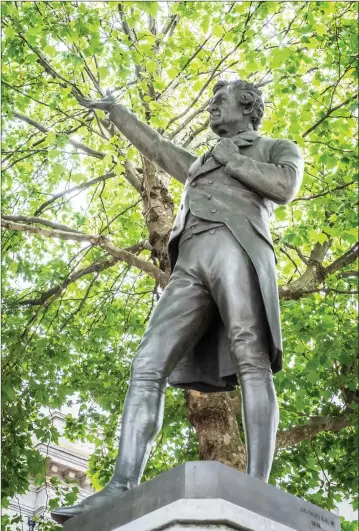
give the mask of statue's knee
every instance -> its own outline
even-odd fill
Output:
[[[235,355],[236,369],[237,376],[241,382],[249,379],[268,380],[272,380],[272,373],[270,360],[268,352],[263,349],[242,349],[237,351]]]
[[[250,367],[251,368],[242,368],[242,370],[237,372],[237,376],[239,381],[242,385],[246,382],[250,380],[254,380],[258,382],[264,382],[268,381],[272,382],[273,378],[272,371],[265,369],[258,369]]]
[[[140,356],[136,356],[133,361],[131,369],[131,382],[137,381],[152,382],[165,385],[166,381],[163,374],[163,371],[153,366],[150,359],[148,357]]]

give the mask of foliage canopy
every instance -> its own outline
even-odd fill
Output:
[[[168,138],[199,155],[216,141],[207,129],[206,108],[213,84],[219,79],[243,78],[256,83],[264,93],[266,108],[261,134],[295,140],[303,150],[306,164],[303,185],[296,201],[276,209],[272,229],[277,252],[286,368],[275,377],[281,408],[279,446],[271,481],[281,488],[331,510],[340,499],[357,498],[355,418],[358,400],[356,382],[356,290],[357,218],[354,207],[357,185],[357,35],[355,2],[7,2],[2,4],[3,37],[2,98],[4,112],[2,149],[3,277],[3,503],[27,489],[30,476],[43,480],[44,464],[32,447],[32,435],[46,443],[57,439],[47,412],[77,401],[79,418],[68,417],[67,436],[97,444],[89,466],[95,488],[107,482],[116,454],[116,431],[126,392],[131,361],[161,288],[160,262],[151,248],[158,239],[164,248],[173,215],[173,204],[178,205],[182,186],[159,172],[154,183],[147,174],[146,162],[109,123],[104,113],[79,108],[74,93],[100,98],[110,87],[117,99]],[[188,420],[183,392],[168,390],[164,427],[145,473],[145,480],[183,461],[198,458],[198,440]],[[163,193],[163,205],[151,202],[159,185]],[[343,523],[343,530],[354,530],[353,524]],[[117,251],[127,249],[133,259]]]

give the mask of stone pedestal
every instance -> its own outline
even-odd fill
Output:
[[[66,522],[63,531],[215,531],[340,531],[340,521],[338,516],[224,465],[219,462],[188,462],[160,475],[154,479],[139,486],[116,499],[108,502],[101,511],[95,509]]]

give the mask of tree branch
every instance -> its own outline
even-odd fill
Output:
[[[211,97],[204,102],[202,106],[189,115],[185,121],[174,131],[167,137],[171,140],[189,124],[195,117],[206,109],[211,99]]]
[[[341,273],[340,276],[342,278],[344,278],[359,277],[359,271],[357,270],[352,270],[354,271],[349,271]]]
[[[351,181],[351,182],[338,186],[330,190],[316,194],[309,196],[299,197],[292,200],[292,202],[300,201],[309,200],[324,196],[345,188],[353,184],[355,184],[355,181]]]
[[[44,55],[41,53],[34,47],[30,44],[21,32],[17,32],[18,35],[27,45],[38,57],[39,62],[44,69],[51,77],[60,79],[64,84],[66,86],[71,86],[79,95],[84,96],[83,94],[76,84],[66,79],[55,70],[50,64]]]
[[[10,85],[4,81],[2,83],[11,89],[14,90],[23,96],[32,100],[39,104],[56,111],[70,119],[78,122],[87,128],[95,134],[107,140],[103,135],[91,127],[90,123],[81,119],[76,116],[70,114],[57,107],[51,107],[47,104],[39,100],[28,94],[22,92],[14,86]],[[42,142],[41,140],[35,143],[33,147]],[[81,109],[79,113],[83,113],[83,109]]]
[[[333,417],[313,417],[308,423],[296,426],[287,430],[281,431],[277,433],[276,445],[277,449],[284,448],[296,445],[301,442],[312,439],[319,433],[323,431],[338,431],[349,426],[351,421],[347,415],[344,414]]]
[[[81,51],[75,43],[73,43],[73,45],[75,49],[78,54],[82,59],[84,63],[85,70],[92,82],[94,86],[101,96],[102,97],[103,97],[103,93],[99,84],[96,79],[87,62],[84,56]]]
[[[319,141],[313,141],[307,140],[306,143],[315,144],[325,145],[328,149],[330,149],[334,151],[337,151],[341,153],[352,153],[356,151],[356,148],[348,150],[337,148],[333,146],[328,143]]]
[[[244,24],[244,28],[242,32],[241,37],[239,41],[230,52],[229,52],[223,57],[221,59],[213,69],[211,74],[200,91],[188,107],[182,112],[178,115],[174,117],[169,121],[167,125],[167,130],[171,124],[177,121],[184,116],[190,111],[200,98],[203,93],[206,89],[209,84],[215,76],[220,67],[241,45],[245,39],[245,34],[247,30],[247,25],[250,20],[254,15],[260,7],[259,3],[252,13],[249,8],[247,18]],[[172,139],[176,134],[171,134]]]
[[[100,152],[93,149],[75,140],[69,139],[68,142],[76,148],[81,150],[89,155],[99,159],[103,159],[105,157],[105,153]],[[32,119],[18,113],[14,113],[14,116],[26,123],[36,128],[43,133],[47,133],[51,131],[51,130],[42,124],[39,123]],[[55,131],[56,135],[62,134]]]
[[[346,266],[354,262],[359,255],[359,242],[355,244],[339,258],[326,267],[324,270],[326,276],[332,274]]]
[[[286,242],[282,242],[284,246],[289,248],[295,251],[300,259],[307,265],[308,265],[308,258],[303,254],[299,248]]]
[[[171,15],[169,18],[168,23],[163,28],[163,29],[159,32],[163,34],[163,38],[164,37],[171,31],[172,31],[172,27],[174,24],[175,26],[178,21],[178,15]]]
[[[182,147],[185,148],[193,141],[196,136],[197,136],[207,128],[209,124],[209,118],[207,118],[205,122],[199,127],[190,133],[190,134],[183,144]]]
[[[162,98],[163,94],[169,89],[176,80],[187,67],[203,48],[204,46],[208,41],[210,37],[210,36],[205,39],[205,40],[197,49],[187,61],[183,67],[177,74],[163,90],[159,96],[159,98]]]
[[[57,230],[49,230],[34,226],[26,225],[9,221],[2,220],[2,228],[40,235],[45,237],[54,238],[58,238],[64,240],[70,240],[80,242],[84,241],[103,248],[107,253],[116,258],[129,264],[129,265],[137,268],[148,274],[160,283],[163,288],[168,282],[168,275],[152,264],[139,258],[133,254],[116,246],[104,236],[100,235],[93,235],[81,234]]]
[[[119,3],[117,7],[118,7],[118,11],[120,16],[122,27],[122,28],[124,32],[129,38],[131,42],[135,42],[133,41],[135,40],[131,32],[131,30],[124,16],[124,13],[122,5]]]
[[[324,115],[321,119],[320,119],[304,133],[302,135],[303,139],[304,138],[320,125],[320,124],[328,118],[332,113],[348,104],[351,101],[357,98],[357,96],[353,95],[343,102],[334,107],[329,109]]]
[[[66,290],[69,285],[84,276],[95,272],[99,273],[104,270],[111,267],[120,261],[114,257],[111,258],[108,258],[95,262],[89,266],[86,267],[69,276],[65,281],[50,289],[42,293],[39,297],[31,299],[27,299],[18,301],[17,304],[22,305],[27,305],[32,306],[43,305],[49,298],[53,297],[53,300]]]
[[[137,171],[130,161],[125,161],[124,166],[126,170],[126,177],[127,181],[131,184],[136,191],[141,194],[142,188],[142,182]]]
[[[69,276],[60,284],[44,292],[37,298],[20,300],[16,303],[19,305],[27,305],[32,306],[43,305],[52,296],[54,301],[58,296],[66,290],[68,286],[84,276],[93,273],[99,273],[111,267],[119,262],[118,258],[112,257],[97,261],[90,265],[80,270]],[[151,250],[152,248],[147,240],[144,240],[124,249],[124,250],[133,253],[138,253],[144,250]]]
[[[318,416],[310,418],[309,422],[299,425],[294,426],[286,430],[278,431],[276,439],[276,448],[279,449],[297,445],[301,442],[312,439],[322,431],[331,431],[335,432],[347,427],[351,424],[349,414],[345,413],[337,416],[326,416],[320,417]],[[231,397],[231,403],[236,416],[239,417],[241,414],[241,400],[239,395],[235,395],[234,397]]]
[[[281,299],[286,300],[294,299],[295,300],[300,298],[306,294],[321,291],[326,292],[335,291],[339,293],[348,294],[357,293],[347,290],[337,290],[334,288],[327,288],[319,289],[318,285],[322,283],[328,275],[332,274],[349,265],[357,259],[359,251],[359,242],[354,245],[339,258],[326,267],[322,267],[322,262],[331,243],[327,241],[323,244],[317,243],[313,249],[309,258],[307,268],[300,278],[286,285],[279,287],[279,295]]]
[[[327,241],[322,244],[318,242],[313,248],[309,258],[307,267],[302,276],[298,279],[286,285],[279,287],[279,294],[280,298],[285,300],[302,298],[303,290],[315,288],[324,280],[325,276],[323,270],[322,262],[330,246],[330,242]]]
[[[125,177],[130,184],[135,188],[138,193],[142,192],[141,191],[142,184],[138,174],[132,164],[128,160],[123,164],[126,170]],[[75,147],[82,150],[87,154],[96,158],[103,159],[106,155],[106,154],[92,149],[77,141],[69,139],[69,143]],[[43,133],[47,133],[52,130],[41,124],[32,119],[18,113],[14,113],[14,116],[23,121],[36,128]],[[106,177],[100,177],[95,179],[91,182],[90,186],[96,182],[110,178],[110,174]],[[87,183],[84,183],[84,188],[88,188]],[[62,133],[55,132],[56,136]],[[111,176],[115,176],[112,173]]]
[[[85,234],[82,232],[71,228],[65,225],[57,223],[41,218],[33,216],[29,216],[19,215],[15,216],[11,215],[2,215],[2,219],[8,221],[20,222],[29,223],[34,223],[42,225],[47,226],[56,230],[58,230],[78,234]]]
[[[37,216],[43,212],[50,205],[57,200],[57,199],[73,192],[84,190],[99,182],[115,177],[116,175],[113,171],[104,175],[95,178],[87,182],[84,182],[79,185],[73,187],[54,194],[52,194],[52,198],[43,203],[35,212],[33,216]],[[2,217],[6,219],[5,216]]]
[[[302,290],[302,295],[318,292],[330,293],[332,292],[340,294],[348,294],[352,295],[357,294],[359,293],[358,290],[343,290],[332,288],[316,288],[318,289]]]
[[[85,304],[86,301],[89,296],[92,289],[97,279],[98,273],[96,273],[91,280],[87,288],[85,293],[81,299],[80,303],[76,309],[72,311],[62,324],[60,328],[59,333],[61,333],[67,325],[81,310]]]
[[[298,266],[294,260],[286,250],[282,247],[280,247],[280,251],[286,256],[293,265],[295,270],[299,275],[300,273]]]

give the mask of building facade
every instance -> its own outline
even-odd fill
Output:
[[[74,484],[79,488],[78,501],[82,500],[94,492],[87,477],[88,461],[93,449],[91,445],[78,442],[72,443],[63,436],[66,422],[65,415],[58,411],[52,414],[53,424],[59,432],[58,444],[46,444],[34,441],[34,446],[46,459],[46,480],[42,486],[31,483],[29,490],[26,494],[15,497],[11,502],[7,511],[8,516],[21,516],[21,522],[12,526],[12,531],[19,531],[36,530],[37,526],[33,523],[40,517],[50,520],[49,500],[57,495],[50,481],[54,476],[64,485],[69,484],[70,489]]]

